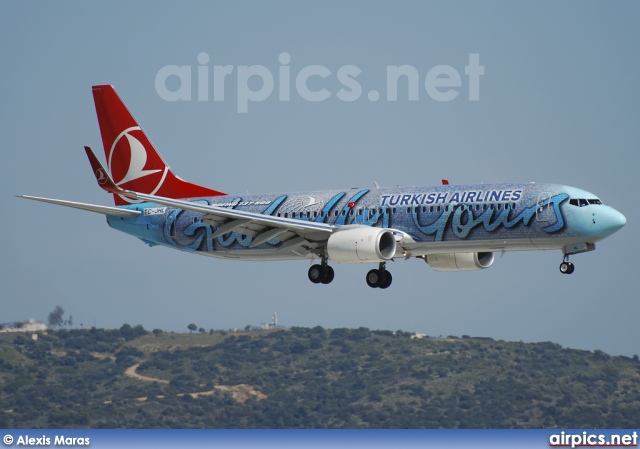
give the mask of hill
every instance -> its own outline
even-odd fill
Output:
[[[591,352],[564,348],[554,343],[519,343],[480,338],[413,338],[412,333],[353,329],[294,328],[287,330],[185,334],[146,330],[124,324],[120,329],[65,330],[20,334],[0,334],[0,428],[203,428],[536,428],[635,427],[640,413],[640,363],[637,357],[612,357],[600,351]]]

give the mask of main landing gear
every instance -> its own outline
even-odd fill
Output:
[[[574,264],[570,262],[569,261],[569,256],[565,255],[562,263],[560,264],[559,269],[562,274],[572,274],[574,271]]]
[[[323,260],[321,264],[315,264],[311,266],[308,272],[308,277],[311,282],[316,283],[329,284],[334,278],[334,271],[332,267],[327,265],[327,260]]]
[[[392,284],[392,276],[390,272],[385,269],[385,263],[383,262],[379,264],[379,268],[370,270],[366,276],[367,285],[373,288],[377,288],[386,289]],[[308,271],[308,278],[313,283],[320,284],[318,283],[327,284],[332,282],[334,278],[334,271],[332,267],[327,265],[327,260],[323,260],[321,264],[315,264],[310,267]]]
[[[373,269],[368,272],[366,276],[366,281],[369,286],[373,288],[377,288],[386,289],[391,285],[392,281],[392,274],[385,269],[385,263],[381,262],[378,269]]]

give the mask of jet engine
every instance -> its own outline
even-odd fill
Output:
[[[347,227],[343,227],[331,234],[327,243],[327,251],[330,259],[339,263],[360,263],[381,262],[389,260],[393,257],[396,251],[396,241],[393,232],[388,229],[364,226]]]
[[[493,264],[495,257],[494,252],[480,252],[476,253],[447,253],[426,255],[425,260],[433,270],[440,271],[463,271],[484,269],[488,268]]]

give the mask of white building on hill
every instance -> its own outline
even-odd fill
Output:
[[[0,324],[0,332],[30,332],[45,331],[49,328],[45,323],[39,322],[33,319],[28,320],[23,322],[17,322]]]

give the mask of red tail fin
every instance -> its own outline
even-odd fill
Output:
[[[119,97],[111,85],[99,85],[92,88],[108,169],[116,185],[127,190],[177,199],[225,195],[224,193],[184,181],[173,174]],[[125,205],[135,201],[114,193],[115,205]]]

